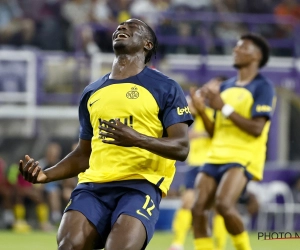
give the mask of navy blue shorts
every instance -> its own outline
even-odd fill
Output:
[[[194,187],[195,180],[200,168],[199,166],[191,166],[187,172],[186,171],[185,178],[185,188],[188,189],[193,189]]]
[[[96,228],[101,238],[95,244],[94,248],[104,248],[108,236],[114,224],[120,215],[123,214],[129,215],[138,219],[142,222],[146,230],[147,238],[143,250],[145,248],[153,236],[156,222],[157,222],[159,215],[159,204],[161,200],[161,192],[159,188],[145,180],[132,180],[128,181],[122,181],[106,183],[79,183],[72,193],[70,199],[70,204],[66,207],[65,211],[74,210],[81,212]]]
[[[219,183],[222,177],[228,169],[236,167],[239,167],[244,169],[245,176],[247,177],[248,181],[252,179],[254,177],[246,170],[245,166],[242,165],[238,163],[217,164],[215,164],[205,163],[202,167],[201,167],[199,172],[203,172],[212,177],[216,180],[217,183]]]

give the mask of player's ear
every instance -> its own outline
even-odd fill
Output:
[[[150,51],[153,47],[154,46],[152,42],[149,40],[145,40],[145,43],[144,48],[146,51]]]
[[[253,57],[260,63],[262,59],[262,53],[260,49],[256,48],[256,50],[254,54],[253,52]]]

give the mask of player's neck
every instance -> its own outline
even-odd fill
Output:
[[[111,73],[109,77],[111,79],[125,79],[129,77],[134,76],[138,74],[143,70],[145,66],[144,61],[144,56],[137,54],[133,55],[117,55],[114,60]]]
[[[247,85],[248,84],[257,76],[258,72],[258,71],[257,67],[246,67],[244,68],[240,68],[238,71],[238,75],[236,85],[243,86]]]

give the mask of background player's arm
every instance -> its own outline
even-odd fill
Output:
[[[207,138],[211,136],[206,132],[198,132],[193,128],[189,130],[189,138],[190,140],[194,139],[203,138]]]
[[[263,130],[265,124],[267,120],[267,117],[262,116],[258,116],[250,119],[248,119],[242,116],[235,112],[234,112],[228,116],[228,120],[229,119],[238,127],[244,131],[256,137],[260,136]],[[221,110],[224,105],[224,103],[218,91],[213,91],[207,88],[206,91],[205,95],[208,99],[211,107],[216,110]]]
[[[212,137],[213,137],[214,132],[214,128],[215,124],[208,116],[205,111],[202,112],[197,110],[199,115],[200,115],[204,125],[205,129],[211,138]]]
[[[267,119],[266,117],[255,117],[251,119],[248,119],[243,117],[235,112],[233,112],[228,118],[238,127],[248,133],[256,137],[260,136],[262,132]]]
[[[45,183],[57,180],[65,179],[73,177],[86,170],[89,166],[89,159],[91,152],[91,141],[83,140],[80,139],[77,147],[63,159],[58,163],[54,166],[43,171],[41,166],[39,166],[39,162],[35,161],[27,155],[25,157],[25,161],[20,160],[19,169],[21,173],[25,180],[34,183]]]
[[[193,106],[196,110],[197,112],[200,116],[203,122],[205,129],[208,133],[211,138],[213,136],[214,128],[214,123],[208,116],[205,111],[206,108],[204,98],[200,93],[199,90],[194,89],[196,88],[191,88],[190,90],[190,94]]]
[[[189,150],[188,127],[187,123],[177,123],[170,126],[166,129],[167,131],[168,137],[158,138],[151,137],[137,132],[130,127],[122,123],[117,119],[115,124],[111,123],[107,121],[103,121],[103,126],[100,126],[100,135],[114,139],[115,140],[103,140],[104,143],[117,145],[120,146],[130,147],[133,146],[145,149],[151,152],[166,158],[176,160],[183,161],[187,158]]]

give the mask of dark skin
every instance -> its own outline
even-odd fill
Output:
[[[228,118],[239,128],[256,137],[260,136],[261,133],[267,120],[266,117],[255,117],[251,119],[244,118],[244,117],[235,112],[233,112]],[[202,95],[207,99],[210,105],[210,107],[216,110],[221,110],[224,105],[224,103],[220,95],[220,92],[218,91],[211,90],[208,86],[204,86],[201,90]],[[205,126],[205,127],[210,135],[213,136],[214,124],[215,123],[208,119],[206,114],[201,109],[199,110],[198,108],[198,112],[201,116],[204,122]]]
[[[238,67],[238,79],[236,84],[239,86],[244,86],[251,82],[255,77],[258,73],[259,65],[261,58],[261,53],[259,49],[254,45],[252,41],[248,40],[240,40],[237,44],[233,50],[234,56],[234,64],[237,69]],[[191,90],[191,97],[196,108],[199,114],[202,118],[204,122],[205,127],[208,133],[213,137],[214,122],[209,119],[208,118],[204,111],[203,104],[203,99],[208,100],[210,107],[216,110],[221,110],[224,105],[224,103],[221,97],[218,89],[208,85],[206,85],[201,88],[200,94],[202,97],[202,99],[197,96],[196,90]],[[260,136],[263,129],[267,120],[266,117],[255,117],[251,119],[247,119],[235,112],[233,112],[228,118],[238,127],[248,133],[256,137]]]
[[[240,167],[237,166],[230,169],[223,175],[219,184],[216,183],[215,179],[205,173],[199,173],[197,177],[195,185],[196,191],[196,200],[192,209],[193,217],[193,223],[194,237],[197,238],[209,237],[211,233],[209,229],[207,215],[213,204],[216,210],[224,219],[225,225],[228,232],[233,235],[238,235],[244,231],[244,226],[240,216],[236,208],[236,203],[244,188],[247,182],[247,178]],[[244,86],[251,82],[258,73],[260,60],[262,56],[259,48],[250,40],[240,40],[233,50],[234,60],[234,66],[238,71],[238,79],[236,84],[240,86]],[[214,132],[214,122],[210,120],[204,112],[205,104],[206,99],[212,109],[221,110],[224,105],[219,89],[209,85],[205,85],[199,90],[192,89],[190,92],[193,103],[199,114],[202,118],[207,131],[212,137]],[[260,136],[267,121],[267,117],[256,117],[248,119],[234,112],[228,118],[239,128],[244,131],[255,137]]]
[[[116,118],[116,124],[114,124],[104,120],[102,124],[99,128],[100,130],[99,135],[114,139],[115,140],[102,140],[104,143],[127,147],[133,146],[145,149],[151,152],[166,158],[171,159],[183,161],[186,159],[188,152],[188,143],[186,140],[187,134],[186,123],[185,125],[181,123],[172,125],[167,129],[168,137],[160,138],[155,138],[141,134],[136,131],[130,127],[120,122],[120,120]],[[167,145],[168,150],[165,149]]]
[[[116,117],[116,124],[112,124],[104,120],[102,125],[108,125],[99,127],[99,134],[103,135],[114,140],[104,140],[101,142],[124,147],[139,147],[164,157],[176,160],[185,160],[189,152],[188,129],[188,125],[184,123],[179,123],[169,126],[166,130],[169,137],[163,138],[154,138],[141,134],[122,123]],[[115,56],[110,77],[112,79],[124,79],[139,73],[145,68],[145,56],[153,47],[150,34],[144,23],[137,19],[131,19],[119,25],[112,38]],[[90,141],[80,139],[77,147],[61,161],[44,172],[38,162],[26,155],[24,160],[20,160],[20,171],[25,179],[33,183],[42,183],[74,177],[89,168],[89,158],[92,150]],[[99,236],[97,231],[93,224],[80,212],[72,210],[64,213],[57,237],[58,250],[92,250],[94,243]],[[146,240],[146,231],[141,221],[131,216],[122,214],[113,226],[105,245],[105,250],[116,250],[120,249],[141,250]]]

